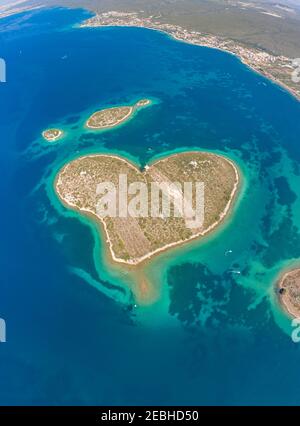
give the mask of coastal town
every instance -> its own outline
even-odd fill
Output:
[[[98,14],[82,23],[80,27],[106,27],[110,26],[131,27],[141,27],[161,31],[166,33],[178,40],[197,45],[202,46],[219,49],[233,54],[240,58],[242,62],[257,72],[272,80],[291,93],[295,97],[300,100],[300,88],[298,83],[292,80],[292,74],[294,70],[293,63],[293,59],[282,55],[276,56],[264,50],[258,48],[235,42],[234,40],[224,38],[210,34],[200,33],[202,32],[188,30],[178,25],[176,25],[160,22],[159,16],[146,16],[141,12],[123,12],[112,11]]]

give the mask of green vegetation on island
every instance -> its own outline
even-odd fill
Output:
[[[287,313],[293,317],[298,318],[300,317],[300,268],[294,269],[287,272],[282,276],[278,283],[278,291],[279,299],[283,307]]]
[[[87,128],[100,130],[114,127],[130,119],[133,114],[137,109],[150,105],[151,101],[147,99],[142,99],[132,106],[122,106],[104,109],[96,112],[87,120],[86,124]]]
[[[42,135],[45,140],[49,142],[54,142],[61,138],[62,134],[63,136],[63,131],[60,130],[55,128],[50,128],[52,129],[48,129],[44,131],[43,131]]]

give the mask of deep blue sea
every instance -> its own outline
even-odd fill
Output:
[[[81,29],[78,24],[91,15],[87,11],[56,8],[17,15],[0,20],[0,55],[7,63],[7,83],[0,83],[0,229],[0,317],[6,320],[7,343],[0,343],[0,404],[102,405],[109,404],[222,404],[300,404],[300,345],[291,340],[292,322],[281,310],[273,287],[282,269],[298,264],[300,254],[300,103],[279,87],[253,72],[232,55],[220,51],[184,44],[156,31],[132,28]],[[229,220],[215,233],[205,239],[159,256],[148,265],[146,273],[157,291],[157,300],[151,304],[135,306],[135,298],[123,274],[104,263],[103,244],[94,225],[60,205],[53,190],[53,181],[59,168],[72,158],[90,152],[114,152],[128,157],[143,165],[156,156],[188,148],[197,148],[225,154],[239,165],[243,178],[241,193]],[[156,100],[152,106],[141,111],[127,124],[106,132],[90,132],[82,126],[90,113],[103,107],[131,103],[145,97]],[[61,141],[51,145],[41,139],[41,131],[52,126],[62,128],[66,134]]]

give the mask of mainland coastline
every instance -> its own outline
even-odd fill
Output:
[[[160,22],[158,17],[146,17],[137,12],[122,12],[111,11],[97,14],[83,22],[79,27],[129,27],[145,28],[162,32],[167,34],[178,41],[200,46],[213,48],[230,53],[239,58],[241,62],[259,74],[277,84],[288,92],[300,102],[300,91],[299,84],[292,79],[293,65],[292,67],[293,59],[282,55],[274,55],[264,50],[239,43],[234,40],[228,39],[213,35],[185,29],[181,26]]]

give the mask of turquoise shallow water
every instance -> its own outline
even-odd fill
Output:
[[[134,28],[79,29],[73,26],[90,15],[82,10],[53,9],[7,18],[0,23],[0,55],[7,60],[7,83],[0,86],[1,238],[0,316],[7,322],[7,343],[0,345],[0,404],[299,404],[300,376],[299,372],[300,346],[292,342],[290,321],[278,306],[272,285],[281,269],[296,264],[300,254],[300,146],[300,103],[278,87],[247,68],[231,55],[218,51],[179,43],[158,32]],[[62,207],[53,192],[53,179],[62,164],[82,154],[93,152],[115,152],[142,165],[166,153],[194,148],[208,150],[226,155],[236,161],[243,173],[243,187],[237,204],[230,218],[219,231],[204,240],[163,254],[148,265],[145,272],[160,296],[152,305],[134,307],[135,299],[126,282],[129,278],[122,270],[108,266],[103,255],[103,245],[93,224]],[[143,97],[154,99],[154,105],[141,111],[127,124],[108,132],[98,133],[86,131],[82,126],[90,113],[101,107],[132,103]],[[67,132],[59,143],[50,145],[41,140],[40,132],[50,126],[59,126]]]

